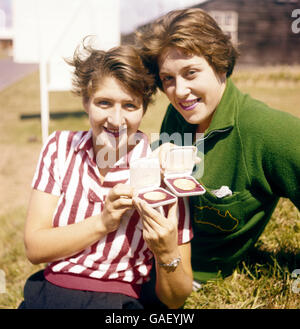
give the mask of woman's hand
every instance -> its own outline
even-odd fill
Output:
[[[134,205],[138,211],[143,221],[143,236],[149,248],[155,256],[157,261],[161,263],[166,263],[179,256],[178,247],[178,232],[177,227],[178,223],[177,216],[177,203],[172,204],[169,209],[168,216],[166,217],[156,210],[151,207],[144,201],[138,198],[134,198],[133,201]]]
[[[171,205],[169,209],[167,217],[166,217],[143,201],[134,197],[133,202],[143,220],[144,227],[143,234],[145,240],[149,248],[154,254],[156,262],[156,285],[155,289],[158,297],[162,302],[170,308],[177,308],[181,306],[187,297],[192,291],[193,273],[192,274],[190,243],[178,245],[177,212],[177,203]],[[181,260],[176,269],[170,270],[167,268],[160,265],[162,264],[169,264],[175,259],[180,257]]]
[[[59,197],[43,192],[35,190],[32,191],[25,228],[25,241],[26,253],[30,261],[35,264],[55,261],[75,254],[93,244],[101,239],[110,232],[114,231],[119,227],[122,217],[126,211],[132,207],[132,189],[129,185],[118,184],[111,190],[106,199],[103,211],[100,215],[95,215],[77,223],[64,226],[56,227],[52,227],[52,220],[58,201]]]
[[[122,217],[126,211],[133,208],[133,204],[132,200],[133,194],[133,188],[128,185],[122,184],[118,184],[113,187],[106,198],[104,208],[101,214],[101,221],[105,231],[108,233],[115,231],[119,226],[121,222]]]

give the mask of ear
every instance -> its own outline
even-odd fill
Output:
[[[221,82],[224,83],[226,82],[226,72],[221,72],[223,73],[219,73],[219,77]]]

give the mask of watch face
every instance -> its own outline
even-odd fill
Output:
[[[175,270],[178,266],[181,260],[181,258],[179,257],[173,260],[168,264],[163,264],[159,263],[157,264],[165,268],[166,271],[167,269],[167,272],[174,271],[175,271]]]
[[[172,265],[172,266],[177,267],[179,265],[180,261],[180,259],[176,259],[176,261],[175,259]]]

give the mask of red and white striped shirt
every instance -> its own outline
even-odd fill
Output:
[[[101,184],[92,142],[92,130],[75,132],[69,131],[59,131],[52,133],[42,150],[32,184],[32,188],[59,196],[59,200],[53,218],[53,227],[64,226],[82,221],[86,218],[100,214],[103,208],[106,197],[112,187],[119,183],[129,183],[129,165],[131,161],[146,156],[151,152],[146,135],[140,133],[142,138],[134,148],[114,165],[106,175],[103,184]],[[141,284],[147,281],[152,264],[153,255],[142,237],[142,222],[136,210],[126,212],[118,229],[110,233],[93,245],[73,256],[49,264],[45,271],[45,278],[54,284],[67,288],[85,290],[111,292],[118,292],[138,298]],[[179,199],[178,204],[179,217],[178,230],[178,243],[182,244],[190,241],[193,235],[190,222],[188,203],[186,199]]]

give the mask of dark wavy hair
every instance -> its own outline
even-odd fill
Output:
[[[206,12],[198,8],[189,8],[191,9],[176,10],[172,11],[158,19],[149,25],[136,32],[136,44],[140,51],[145,63],[152,73],[155,74],[157,83],[161,90],[162,86],[159,76],[158,59],[163,50],[169,47],[179,47],[184,53],[195,54],[204,57],[217,73],[226,73],[227,78],[232,74],[236,60],[238,56],[238,52],[233,45],[229,36],[224,33],[213,18]]]
[[[96,92],[102,79],[108,76],[115,78],[130,92],[137,96],[142,98],[144,111],[146,111],[148,104],[152,101],[152,96],[156,91],[155,77],[151,74],[144,64],[136,48],[129,45],[118,46],[106,51],[95,49],[90,45],[91,39],[85,38],[82,43],[82,47],[78,45],[72,60],[66,60],[66,62],[75,68],[73,76],[73,92],[78,95],[83,97],[83,101],[87,102],[91,96]]]

